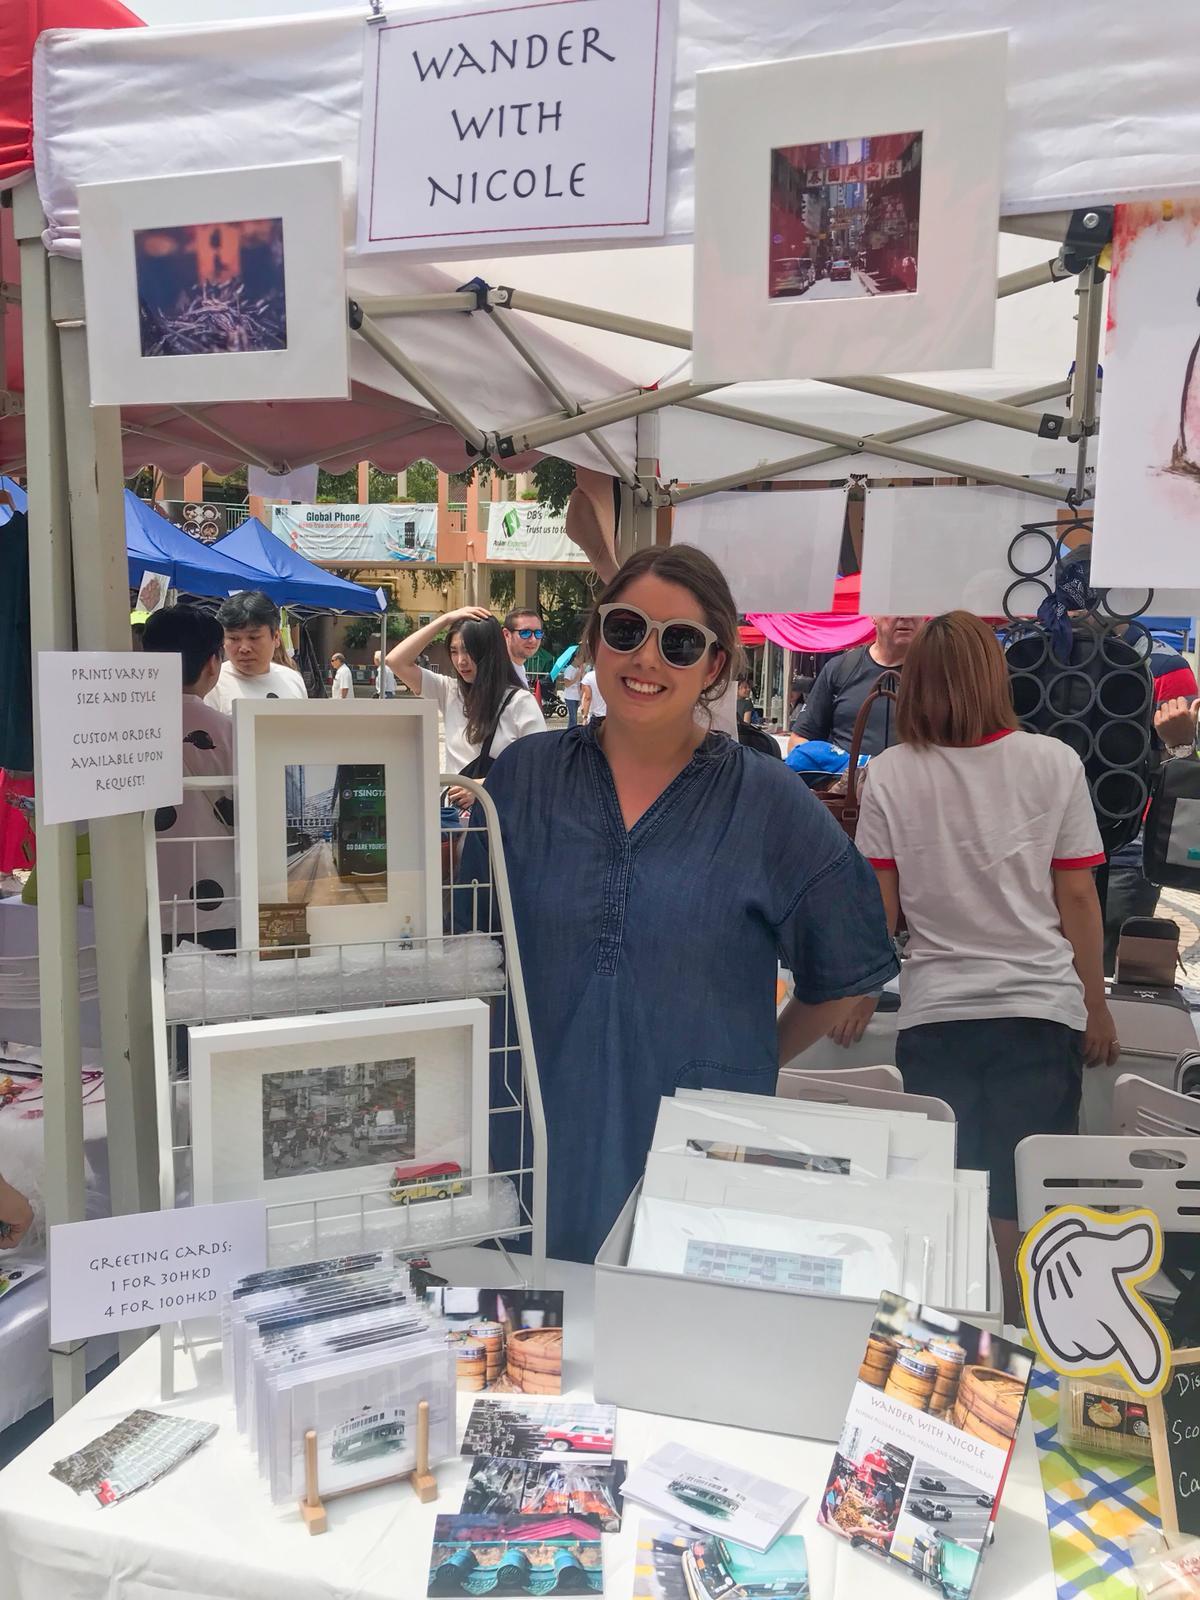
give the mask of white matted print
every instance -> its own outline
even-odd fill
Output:
[[[993,354],[994,290],[1005,101],[1007,34],[997,31],[697,73],[694,293],[694,375],[699,382],[816,377],[991,366]]]
[[[1200,201],[1174,204],[1144,203],[1118,207],[1116,212],[1096,490],[1092,574],[1094,584],[1188,588],[1200,585],[1200,316],[1196,303],[1200,282]]]
[[[78,191],[92,403],[98,405],[347,397],[349,380],[340,161],[320,162],[84,185]]]
[[[1054,574],[1024,580],[1017,574],[1046,565],[1053,547],[1039,535],[1030,535],[1013,549],[1017,572],[1010,567],[1008,552],[1025,524],[1046,521],[1047,505],[1041,498],[1000,487],[948,487],[921,488],[868,488],[864,516],[860,609],[867,615],[932,615],[960,608],[984,617],[1005,617],[1005,596],[1012,616],[1033,616],[1046,596]]]
[[[679,505],[675,512],[675,542],[694,545],[706,552],[727,575],[739,612],[826,612],[831,610],[846,508],[846,491],[839,488],[789,491],[718,493]]]
[[[243,947],[259,946],[259,904],[304,905],[311,944],[434,938],[441,924],[440,817],[437,783],[436,708],[427,700],[307,702],[239,700],[235,704],[235,767],[238,785],[238,879]]]
[[[405,10],[365,29],[364,96],[360,142],[357,251],[417,251],[443,256],[471,247],[597,238],[634,239],[661,236],[664,225],[676,0],[530,0],[501,7],[491,3]]]
[[[433,1169],[452,1175],[442,1180],[451,1191],[470,1174],[487,1172],[487,1006],[470,1000],[193,1028],[188,1031],[192,1063],[193,1181],[196,1202],[257,1198],[276,1205],[367,1191],[379,1194],[395,1181],[422,1186]]]

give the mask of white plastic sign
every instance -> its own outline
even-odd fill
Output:
[[[36,797],[40,824],[74,822],[182,803],[181,656],[123,652],[38,652],[38,702],[41,779]]]
[[[533,0],[504,8],[476,4],[397,11],[384,22],[366,26],[357,247],[359,251],[431,251],[560,239],[631,238],[662,235],[676,0]]]
[[[50,1309],[52,1342],[59,1343],[105,1333],[156,1326],[216,1314],[227,1285],[266,1266],[266,1212],[262,1201],[240,1201],[127,1215],[55,1226],[50,1229]]]

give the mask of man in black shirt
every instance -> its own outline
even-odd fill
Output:
[[[886,671],[898,672],[923,619],[915,616],[874,616],[877,637],[869,646],[852,649],[826,663],[817,677],[809,695],[791,722],[792,743],[808,740],[825,740],[849,751],[855,722],[864,700]],[[869,714],[861,748],[868,757],[886,748],[894,739],[894,705],[885,699],[876,702]]]

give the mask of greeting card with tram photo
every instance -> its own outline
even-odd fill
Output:
[[[671,1442],[663,1446],[629,1474],[624,1489],[626,1497],[697,1529],[722,1536],[760,1552],[769,1548],[808,1498],[804,1493]]]
[[[998,1336],[942,1312],[886,1292],[880,1299],[818,1515],[825,1528],[851,1544],[908,1567],[914,1576],[961,1600],[971,1595],[1025,1402],[1032,1366],[1031,1353]]]

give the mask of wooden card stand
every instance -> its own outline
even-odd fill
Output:
[[[324,1501],[386,1484],[409,1480],[418,1499],[423,1503],[429,1503],[437,1499],[437,1480],[429,1465],[429,1402],[423,1400],[418,1404],[416,1450],[416,1465],[411,1472],[392,1475],[352,1489],[340,1490],[322,1497],[319,1486],[317,1464],[317,1434],[311,1429],[304,1434],[306,1493],[298,1508],[310,1535],[323,1534],[329,1526]]]

